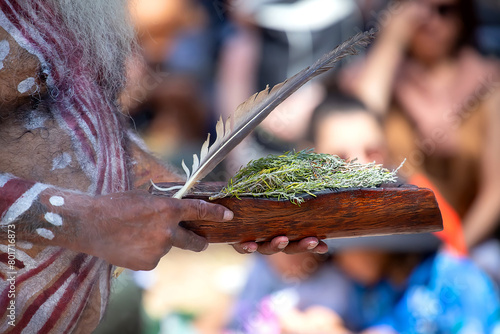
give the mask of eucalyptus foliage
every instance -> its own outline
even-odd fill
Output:
[[[342,188],[371,188],[379,186],[383,183],[395,182],[397,170],[390,171],[379,164],[371,163],[365,164],[359,163],[355,160],[349,161],[334,155],[315,153],[310,150],[295,152],[288,152],[282,155],[271,155],[252,161],[238,172],[218,194],[210,199],[229,197],[253,196],[258,197],[271,197],[290,200],[292,203],[300,205],[305,199],[301,198],[306,194],[316,197],[314,192],[330,189],[334,190]]]

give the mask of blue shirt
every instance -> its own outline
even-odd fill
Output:
[[[392,314],[379,323],[387,326],[402,334],[435,334],[496,333],[500,333],[500,306],[498,293],[492,282],[470,259],[458,257],[443,251],[429,258],[416,268],[410,276],[405,293],[393,309]]]

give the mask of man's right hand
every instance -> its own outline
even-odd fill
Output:
[[[207,248],[208,244],[206,239],[180,226],[178,222],[195,220],[216,221],[226,221],[232,219],[233,213],[224,207],[199,200],[182,199],[182,200],[151,195],[144,191],[136,190],[93,197],[83,210],[79,216],[84,220],[80,222],[75,242],[70,243],[67,247],[78,251],[87,253],[104,259],[114,265],[135,270],[150,270],[155,268],[162,256],[166,254],[173,246],[198,252]],[[82,207],[81,201],[76,207]],[[72,200],[68,198],[68,206]]]

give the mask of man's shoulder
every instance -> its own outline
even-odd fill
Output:
[[[35,93],[40,94],[45,90],[44,84],[40,82],[39,75],[41,64],[38,58],[19,45],[13,37],[0,25],[0,114],[4,114],[9,109],[15,108]]]

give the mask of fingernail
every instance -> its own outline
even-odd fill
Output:
[[[225,210],[224,213],[223,220],[228,221],[233,219],[234,215],[234,213],[233,212],[229,210]]]
[[[327,250],[323,250],[325,251],[319,250],[317,250],[313,253],[320,254],[325,254],[329,251]]]
[[[243,246],[242,250],[243,249],[246,253],[254,253],[257,249],[258,248],[254,248],[249,246]]]
[[[308,245],[307,249],[310,250],[314,249],[318,244],[318,242],[310,242]]]
[[[282,250],[286,248],[289,242],[288,241],[286,242],[280,242],[278,245],[278,249],[281,249]]]

